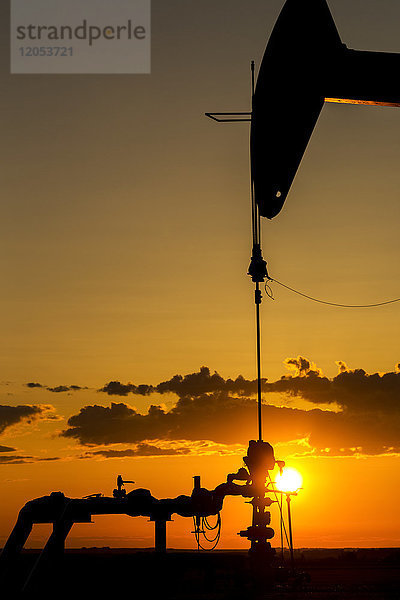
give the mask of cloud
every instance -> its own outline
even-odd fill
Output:
[[[141,415],[128,405],[112,403],[110,407],[94,406],[86,407],[68,420],[69,429],[63,432],[64,437],[73,438],[85,445],[97,444],[132,443],[139,443],[149,439],[168,440],[186,439],[191,441],[208,440],[224,444],[246,443],[248,439],[253,438],[256,430],[256,404],[254,400],[225,397],[217,394],[183,401],[179,400],[173,409],[165,413],[160,407],[152,406],[146,415]],[[399,435],[400,427],[400,419],[388,421],[384,418],[377,420],[376,415],[352,415],[314,409],[309,411],[264,405],[262,413],[266,438],[273,443],[302,438],[307,438],[312,448],[319,452],[329,447],[332,453],[339,453],[344,448],[362,447],[367,454],[375,454],[400,451]]]
[[[47,387],[46,389],[51,392],[56,393],[68,392],[73,391],[77,391],[81,390],[88,389],[87,387],[83,387],[75,385],[66,386],[64,385],[58,385],[60,386],[52,387]]]
[[[169,392],[175,393],[179,398],[194,397],[217,392],[223,392],[237,394],[241,396],[255,394],[257,390],[257,380],[246,380],[243,376],[239,375],[235,380],[223,378],[215,371],[212,375],[209,368],[202,366],[199,372],[189,374],[184,376],[176,375],[169,380],[161,383],[156,386],[156,391],[161,394]],[[267,379],[262,379],[264,385]]]
[[[16,450],[16,449],[12,447],[4,446],[0,445],[0,453],[7,452],[12,452]]]
[[[363,411],[370,410],[398,411],[400,392],[400,371],[397,364],[395,372],[368,374],[362,369],[351,370],[343,361],[336,361],[339,372],[337,376],[332,379],[325,377],[320,369],[310,360],[301,356],[295,358],[286,358],[285,365],[293,374],[283,376],[278,381],[272,382],[263,379],[262,388],[264,392],[277,392],[289,396],[301,398],[317,404],[337,404],[347,410]],[[151,393],[174,393],[179,399],[200,397],[217,393],[242,397],[255,396],[257,389],[257,381],[246,379],[239,375],[236,379],[225,379],[216,372],[211,374],[209,367],[202,367],[198,372],[185,375],[175,375],[170,379],[154,386],[146,384],[136,385],[132,383],[124,384],[117,381],[111,381],[99,390],[110,395],[127,396],[131,394],[147,395]]]
[[[309,444],[308,452],[316,455],[337,456],[360,454],[384,454],[400,452],[400,372],[368,375],[363,369],[350,370],[342,360],[337,362],[339,373],[331,379],[327,378],[316,365],[304,357],[288,358],[284,364],[294,372],[274,382],[263,380],[264,398],[268,400],[268,391],[305,399],[312,403],[341,406],[340,413],[318,408],[311,410],[264,405],[262,409],[265,437],[272,443],[303,439]],[[202,367],[199,372],[182,376],[177,374],[169,380],[153,386],[148,385],[140,386],[147,395],[149,389],[158,393],[175,393],[179,400],[168,412],[160,406],[152,405],[146,414],[142,414],[127,404],[112,402],[109,407],[94,405],[85,406],[68,420],[68,428],[60,435],[76,440],[83,445],[145,444],[150,440],[186,440],[192,443],[201,440],[208,440],[218,444],[246,444],[256,433],[256,403],[254,396],[257,382],[239,377],[225,380],[215,371],[212,375],[208,367]],[[110,394],[125,395],[136,393],[139,386],[110,382],[102,390]]]
[[[109,395],[126,396],[130,393],[137,393],[137,386],[131,383],[123,384],[118,381],[112,381],[108,383],[103,387],[97,391],[101,392],[105,392]],[[145,393],[142,395],[146,395]],[[148,386],[151,387],[153,386]]]
[[[338,366],[339,372],[340,373],[341,373],[345,372],[349,370],[346,363],[343,361],[335,361],[336,365]]]
[[[146,443],[139,443],[134,450],[131,448],[123,450],[105,449],[87,452],[81,458],[88,458],[98,456],[106,458],[121,458],[130,457],[163,456],[186,455],[190,453],[190,449],[187,447],[174,448],[168,447],[162,447]]]
[[[0,456],[0,464],[29,464],[37,462],[56,461],[61,459],[58,457],[40,458],[32,456],[18,455],[14,455],[10,456]]]
[[[96,450],[91,450],[84,453],[79,458],[83,459],[96,458],[127,458],[150,457],[175,456],[226,455],[241,455],[245,453],[246,448],[238,444],[228,446],[223,444],[219,444],[208,441],[196,441],[178,440],[170,442],[164,442],[157,439],[154,443],[144,442],[135,445],[135,447],[120,449],[101,448]]]
[[[89,388],[83,387],[76,385],[70,385],[68,386],[64,385],[60,385],[53,387],[46,386],[39,383],[31,382],[24,385],[31,389],[37,388],[41,388],[54,393],[59,393],[66,392],[84,390]]]
[[[208,393],[217,392],[228,392],[240,395],[248,395],[255,394],[257,390],[257,380],[247,380],[240,375],[235,380],[229,379],[226,380],[215,371],[212,375],[208,367],[202,366],[198,372],[185,375],[175,375],[169,380],[162,382],[155,386],[146,384],[136,385],[132,383],[124,384],[118,381],[111,381],[97,391],[106,393],[109,395],[128,396],[130,393],[138,395],[148,395],[152,393],[164,394],[167,393],[175,393],[179,398],[199,396]],[[267,379],[263,379],[264,385]]]
[[[234,443],[238,441],[229,433],[229,427],[226,422],[230,412],[233,419],[241,418],[246,420],[251,413],[248,409],[248,405],[253,405],[254,401],[246,399],[236,399],[218,393],[199,397],[179,399],[176,404],[170,411],[166,412],[159,406],[151,405],[146,415],[139,414],[135,409],[124,403],[111,403],[110,407],[94,405],[82,408],[79,413],[69,418],[68,422],[69,428],[61,434],[65,437],[74,438],[85,444],[139,443],[145,440],[163,439],[174,440],[182,439],[193,440],[211,440],[224,443]]]
[[[296,358],[285,358],[284,364],[290,369],[294,370],[295,374],[299,377],[312,376],[322,376],[322,371],[316,367],[315,363],[310,362],[308,359],[300,356]]]
[[[34,457],[26,456],[22,456],[14,455],[12,456],[0,456],[0,464],[25,464],[33,462],[31,459]]]
[[[336,361],[339,368],[339,374],[332,379],[325,378],[320,370],[311,369],[298,372],[295,376],[287,375],[275,382],[267,383],[265,387],[266,391],[277,392],[299,397],[316,404],[338,404],[344,410],[357,413],[376,412],[390,413],[396,415],[400,410],[400,371],[393,372],[368,374],[362,369],[350,370],[343,361]],[[292,361],[305,361],[301,356],[296,359],[287,359],[285,364],[292,364]]]
[[[3,433],[5,429],[22,421],[30,422],[37,419],[46,418],[56,418],[50,414],[54,407],[47,405],[24,405],[14,406],[0,405],[0,433]]]

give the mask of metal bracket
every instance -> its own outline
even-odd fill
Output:
[[[214,112],[205,112],[205,116],[217,122],[251,122],[251,118],[252,112],[222,112],[218,113]]]

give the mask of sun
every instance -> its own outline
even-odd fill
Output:
[[[283,470],[282,475],[278,474],[275,479],[276,489],[283,492],[295,492],[299,490],[302,486],[303,480],[301,475],[296,469],[289,467],[284,467]]]

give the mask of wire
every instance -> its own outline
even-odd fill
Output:
[[[219,511],[217,516],[217,520],[215,525],[210,525],[206,517],[201,517],[200,526],[198,529],[196,526],[196,520],[193,516],[194,528],[194,532],[198,550],[211,551],[215,549],[218,544],[220,540],[221,532],[221,516]],[[208,548],[203,546],[200,541],[200,536],[202,535],[207,542],[213,544],[212,546]],[[210,531],[217,530],[216,534],[214,538],[209,538],[205,532],[204,528]]]
[[[283,528],[283,529],[288,547],[289,548],[290,548],[290,544],[289,539],[286,528],[283,515],[283,507],[282,509],[283,500],[282,502],[283,497],[281,494],[281,504],[279,501],[278,495],[275,489],[274,488],[271,490],[274,494],[280,510],[280,517]],[[268,476],[272,485],[274,485],[274,483],[272,480],[270,473],[268,473]]]
[[[219,532],[216,533],[215,537],[211,538],[209,538],[205,532],[203,532],[203,536],[205,540],[209,543],[214,543],[219,537]]]
[[[220,534],[220,514],[217,514],[217,519],[214,525],[210,525],[206,516],[203,519],[203,525],[205,529],[209,531],[213,531],[217,530],[215,537],[211,538],[208,537],[205,531],[203,531],[203,535],[206,541],[210,543],[212,543],[216,541]]]
[[[370,308],[377,307],[394,303],[400,302],[400,298],[393,299],[381,302],[371,304],[357,305],[343,304],[326,301],[315,298],[299,291],[273,278],[269,278],[269,281],[276,283],[281,286],[305,298],[313,301],[319,303],[332,306],[344,308]]]
[[[271,300],[275,300],[272,289],[268,284],[267,281],[264,285],[264,289],[266,294]]]
[[[253,246],[257,244],[259,240],[258,237],[258,231],[257,206],[255,200],[254,185],[252,165],[251,154],[251,143],[249,147],[250,149],[250,162],[250,186],[251,198],[252,220],[252,230]],[[255,63],[252,59],[251,64],[251,106],[253,111],[255,88]],[[253,112],[251,112],[251,121]]]
[[[283,511],[283,495],[281,495],[280,503],[278,499],[278,503],[280,512],[280,531],[281,551],[281,558],[282,566],[284,563],[284,549],[283,528],[283,517],[282,519]]]
[[[204,517],[204,524],[207,530],[216,530],[219,525],[219,523],[220,517],[218,513],[216,523],[212,526],[209,524],[208,519],[207,517]]]

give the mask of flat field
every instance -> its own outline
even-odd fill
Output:
[[[400,596],[400,549],[302,549],[295,552],[295,573],[290,571],[289,558],[285,553],[285,567],[281,567],[279,550],[272,570],[254,563],[244,551],[215,551],[211,553],[169,550],[165,555],[158,555],[150,550],[136,550],[101,548],[86,548],[78,550],[67,550],[62,561],[56,564],[43,563],[32,578],[29,587],[22,596],[28,598],[89,598],[136,597],[161,600],[236,600],[240,599],[303,600],[398,600]],[[39,551],[25,550],[9,580],[9,588],[6,597],[19,597],[21,585],[38,559]]]

